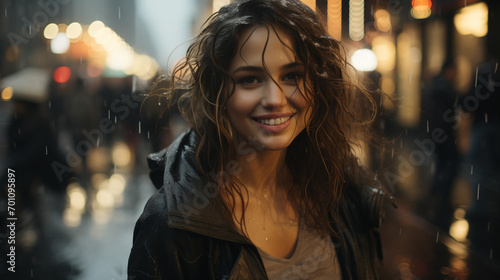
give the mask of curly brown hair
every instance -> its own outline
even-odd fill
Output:
[[[198,138],[196,157],[202,175],[208,180],[215,181],[208,173],[222,174],[229,161],[236,159],[237,152],[233,144],[234,135],[225,108],[228,98],[234,90],[234,83],[228,70],[230,63],[237,53],[239,36],[245,28],[260,25],[283,30],[290,38],[294,46],[287,46],[295,53],[295,59],[304,66],[304,87],[311,106],[311,115],[306,127],[293,141],[287,149],[286,164],[293,175],[294,185],[289,192],[298,194],[300,216],[304,217],[307,225],[322,232],[334,233],[330,221],[335,219],[339,202],[345,182],[355,180],[358,167],[352,148],[357,131],[364,131],[367,138],[371,137],[369,131],[377,110],[377,105],[367,91],[350,77],[355,72],[345,59],[345,51],[340,43],[329,35],[315,12],[298,0],[238,0],[223,7],[208,19],[203,29],[190,46],[183,61],[177,64],[170,79],[167,94],[172,102],[178,101],[178,106],[182,114],[190,123]],[[246,188],[231,173],[225,182],[216,181],[232,199],[224,201],[224,207],[229,217],[234,217],[234,200],[238,197],[242,199]],[[236,217],[241,222],[243,217]]]

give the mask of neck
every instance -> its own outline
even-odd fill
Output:
[[[258,194],[267,191],[272,191],[288,185],[289,179],[289,174],[285,164],[286,150],[281,151],[277,151],[261,150],[263,151],[258,151],[248,154],[239,156],[237,160],[242,171],[236,176],[247,188],[249,192],[253,192]]]

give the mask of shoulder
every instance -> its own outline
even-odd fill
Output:
[[[163,187],[159,192],[151,197],[147,203],[142,214],[136,223],[133,238],[133,245],[129,256],[128,265],[128,271],[129,277],[136,277],[132,279],[164,279],[165,275],[171,276],[175,279],[180,278],[186,274],[185,264],[195,264],[198,259],[203,255],[206,248],[210,244],[210,240],[200,235],[184,230],[171,227],[168,220],[167,210],[166,195]]]

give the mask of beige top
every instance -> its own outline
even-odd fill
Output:
[[[290,258],[286,259],[272,256],[259,249],[260,254],[263,260],[267,274],[270,280],[279,279],[331,279],[338,280],[342,279],[341,272],[338,261],[335,248],[329,236],[322,236],[316,232],[308,229],[304,226],[299,225],[299,230],[297,238],[297,244],[294,252]]]

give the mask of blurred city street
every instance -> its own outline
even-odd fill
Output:
[[[209,0],[167,1],[112,0],[106,1],[7,0],[0,3],[0,195],[0,279],[109,280],[127,279],[127,265],[134,227],[149,197],[157,191],[150,180],[146,157],[151,153],[164,148],[187,127],[176,110],[165,112],[167,102],[160,91],[148,96],[148,89],[157,78],[170,72],[187,48],[186,41],[197,33],[207,16],[229,1]],[[369,90],[385,92],[394,102],[381,98],[374,126],[382,132],[387,142],[383,160],[366,144],[356,151],[363,166],[378,171],[377,178],[395,198],[398,209],[386,204],[386,216],[380,231],[384,256],[381,279],[424,280],[500,280],[500,46],[500,0],[310,0],[303,1],[321,14],[331,35],[344,43],[350,61]],[[15,272],[9,271],[9,259],[15,258]],[[13,251],[9,239],[13,235],[16,243]],[[14,181],[15,189],[7,186]]]

